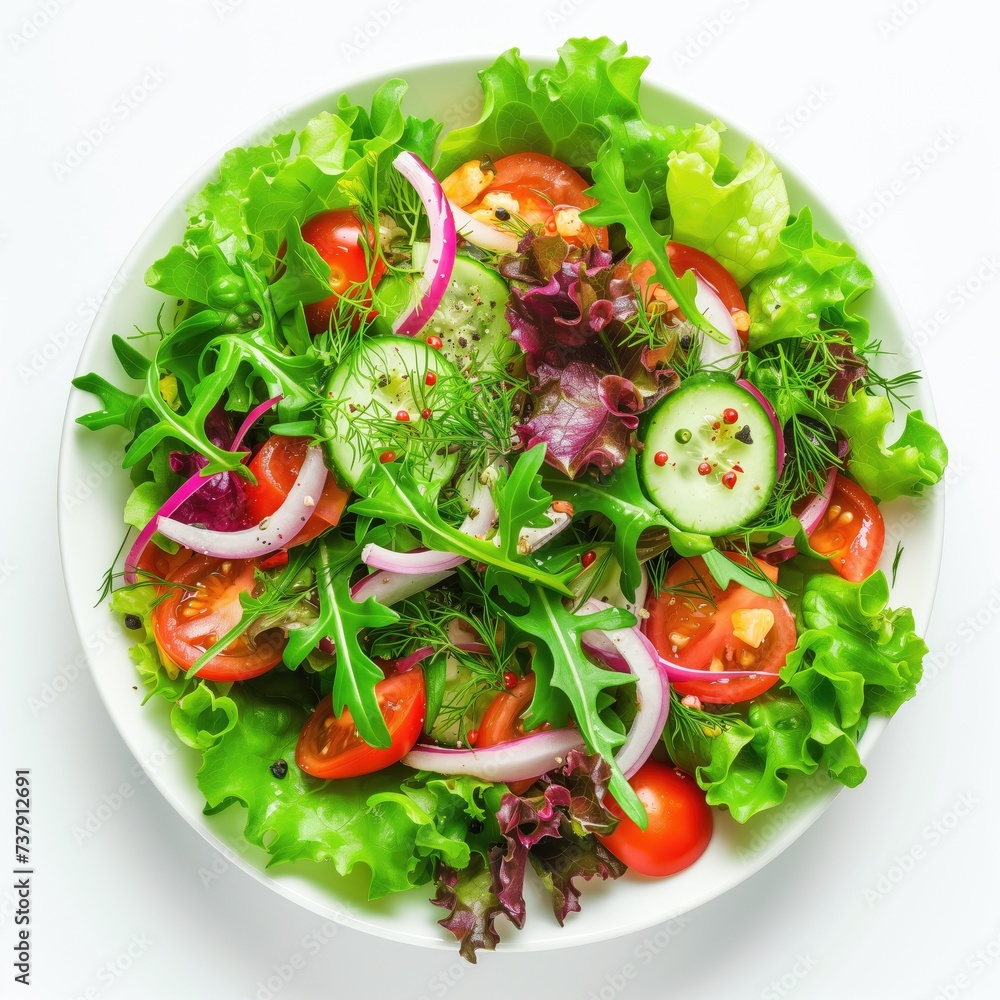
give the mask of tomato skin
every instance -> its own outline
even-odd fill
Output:
[[[487,708],[480,723],[475,744],[478,748],[488,747],[518,739],[525,735],[522,716],[529,706],[535,692],[535,674],[529,673],[515,683],[512,688],[497,695]],[[537,780],[532,778],[507,784],[511,791],[517,795],[521,795]],[[543,724],[542,728],[546,728],[548,724]]]
[[[353,209],[331,209],[313,216],[302,224],[301,231],[304,241],[312,245],[331,269],[330,284],[332,294],[319,302],[303,305],[308,328],[314,336],[329,329],[331,315],[345,295],[364,305],[370,305],[369,289],[355,287],[369,282],[373,288],[385,273],[386,265],[380,256],[375,256],[376,235],[371,225],[363,224]],[[362,241],[367,241],[372,254],[366,254]],[[372,259],[372,270],[369,276],[369,255]]]
[[[647,812],[648,824],[645,832],[626,816],[610,794],[604,798],[604,807],[621,821],[611,835],[598,835],[598,839],[617,857],[637,873],[652,877],[666,877],[688,868],[703,854],[711,839],[713,828],[713,816],[704,794],[692,777],[685,772],[654,760],[648,760],[629,781]]]
[[[725,267],[709,255],[688,245],[670,241],[666,249],[673,270],[678,277],[692,270],[715,290],[724,305],[732,315],[746,312],[745,300],[735,279]],[[743,349],[747,350],[749,331],[738,331]]]
[[[693,695],[708,703],[729,704],[750,700],[772,687],[779,679],[777,674],[797,640],[794,618],[784,600],[778,596],[764,597],[734,583],[723,590],[716,585],[701,557],[677,561],[668,572],[664,586],[706,593],[704,598],[691,594],[653,593],[646,604],[650,615],[643,625],[645,633],[661,656],[685,667],[705,670],[710,677],[709,667],[714,658],[720,659],[727,670],[753,669],[760,672],[757,676],[733,679],[724,684],[710,681],[676,682],[673,687],[682,695]],[[770,610],[774,616],[774,624],[757,650],[735,636],[731,616],[737,609]],[[774,581],[777,570],[758,561],[758,566]],[[678,634],[686,641],[680,646],[670,638]]]
[[[426,715],[426,695],[423,674],[418,667],[404,673],[392,674],[376,684],[375,692],[391,738],[391,745],[385,749],[371,747],[357,734],[350,711],[345,708],[338,720],[333,712],[331,695],[324,698],[303,727],[296,748],[296,763],[302,771],[317,778],[334,779],[353,777],[381,770],[399,761],[417,743]]]
[[[483,197],[488,193],[504,191],[512,195],[519,203],[518,214],[531,225],[542,224],[544,233],[555,234],[554,208],[561,207],[588,208],[596,204],[595,200],[583,194],[590,185],[576,170],[559,160],[541,153],[528,152],[509,155],[495,160],[496,178],[465,211],[472,213],[478,209]],[[606,250],[608,246],[607,227],[587,227],[581,237],[566,240],[573,245],[589,245],[593,243]]]
[[[161,657],[185,670],[189,669],[216,640],[239,622],[243,611],[239,598],[241,593],[254,591],[254,561],[221,560],[202,555],[191,556],[166,577],[174,586],[164,589],[164,596],[152,611],[153,634]],[[280,662],[287,639],[278,629],[270,629],[260,634],[252,645],[241,636],[206,663],[196,674],[201,679],[219,681],[236,681],[249,679],[267,672]]]
[[[885,538],[885,527],[883,517],[875,501],[862,487],[838,473],[827,512],[810,537],[810,543],[815,550],[830,558],[831,566],[844,578],[852,582],[861,582],[873,573],[882,555]],[[845,515],[850,515],[845,524]]]
[[[245,484],[244,491],[248,501],[250,516],[255,523],[272,514],[281,506],[291,489],[303,463],[308,445],[308,438],[271,435],[249,462],[249,467],[257,481],[256,485]],[[328,528],[338,523],[350,494],[338,485],[333,475],[328,472],[323,491],[317,499],[313,514],[289,545],[298,545],[310,540]]]

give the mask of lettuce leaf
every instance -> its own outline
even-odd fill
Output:
[[[915,694],[927,646],[916,633],[911,609],[888,610],[889,588],[885,575],[880,570],[861,583],[852,583],[832,574],[818,574],[807,581],[802,600],[802,618],[806,627],[780,673],[787,688],[796,693],[808,710],[810,719],[809,738],[832,777],[852,788],[866,776],[856,746],[872,713],[891,715]]]
[[[674,126],[651,126],[640,110],[638,100],[639,83],[649,59],[626,55],[627,46],[603,37],[596,39],[571,39],[559,49],[557,66],[532,73],[516,47],[509,50],[479,74],[484,96],[483,112],[477,123],[450,131],[442,140],[435,169],[442,178],[466,161],[527,151],[543,152],[582,170],[595,161],[608,133],[599,116],[607,115],[619,119],[629,138],[623,153],[625,174],[630,187],[645,183],[657,194],[655,207],[665,214],[666,198],[663,186],[668,152],[683,140],[684,131]]]
[[[785,259],[782,264],[759,275],[751,284],[748,309],[751,318],[750,345],[752,351],[774,341],[790,337],[805,337],[818,332],[821,328],[846,331],[856,349],[862,349],[868,340],[869,322],[854,310],[855,301],[873,286],[873,277],[869,268],[859,260],[853,247],[844,242],[829,240],[814,231],[810,208],[803,208],[781,232],[779,240]]]
[[[707,252],[725,266],[741,286],[757,275],[780,262],[785,255],[778,237],[788,220],[790,207],[783,179],[775,163],[765,150],[753,143],[749,145],[743,164],[737,169],[722,156],[720,124],[695,126],[687,136],[683,145],[669,154],[666,189],[673,225],[672,238]]]
[[[888,397],[863,390],[849,395],[846,404],[829,411],[829,419],[849,440],[851,447],[848,459],[848,471],[855,480],[882,503],[902,496],[918,496],[942,479],[948,460],[948,450],[939,431],[924,420],[920,409],[908,412],[902,433],[891,446],[886,443],[886,432],[893,419],[893,407]]]
[[[780,804],[786,797],[791,774],[811,775],[822,767],[832,779],[853,788],[866,776],[856,747],[873,713],[892,715],[915,693],[927,647],[915,631],[913,615],[908,608],[888,609],[889,588],[884,574],[878,571],[862,583],[851,583],[830,572],[819,572],[805,580],[799,616],[804,629],[780,673],[782,685],[746,705],[734,706],[739,715],[721,720],[713,733],[700,725],[710,716],[699,717],[698,725],[681,725],[674,716],[663,737],[674,762],[694,773],[710,804],[727,806],[736,820],[744,823],[757,813]]]
[[[462,957],[475,964],[477,949],[493,950],[500,939],[495,929],[495,919],[503,914],[519,929],[525,920],[524,882],[529,862],[548,894],[557,920],[562,925],[569,912],[580,911],[579,892],[574,879],[619,878],[627,867],[610,853],[594,835],[612,833],[619,821],[602,806],[611,771],[602,757],[572,750],[561,768],[542,776],[522,797],[507,791],[500,801],[497,816],[502,840],[489,851],[488,865],[475,854],[465,871],[441,864],[435,877],[438,888],[433,904],[447,908],[451,914],[439,922],[458,937]]]
[[[239,721],[207,750],[197,780],[211,814],[239,802],[248,809],[244,837],[271,854],[270,865],[300,860],[331,861],[342,876],[360,865],[370,870],[370,899],[429,882],[438,860],[466,865],[474,849],[483,854],[498,837],[495,796],[504,789],[471,779],[441,779],[397,767],[360,777],[329,782],[306,776],[295,764],[295,746],[315,695],[300,673],[273,677],[266,686],[251,683],[235,686],[230,696],[238,708]],[[277,778],[270,766],[280,759],[288,766],[284,777]],[[480,834],[470,837],[470,823],[479,823]]]

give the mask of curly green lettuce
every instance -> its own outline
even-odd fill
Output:
[[[869,323],[854,307],[857,299],[872,288],[874,283],[872,272],[858,257],[853,247],[845,242],[827,239],[814,231],[811,210],[806,207],[801,210],[780,233],[779,241],[785,260],[778,266],[759,274],[751,284],[748,309],[751,318],[750,346],[753,351],[775,341],[791,337],[807,337],[817,334],[821,329],[847,332],[855,348],[861,350],[868,341]]]
[[[694,773],[710,804],[726,806],[739,823],[781,803],[786,797],[791,774],[811,775],[821,767],[836,781],[853,788],[866,776],[856,747],[872,714],[893,715],[915,692],[927,647],[915,631],[912,611],[888,609],[889,589],[885,575],[879,571],[861,583],[852,583],[830,573],[819,573],[807,579],[801,599],[800,619],[805,628],[780,673],[781,686],[740,708],[739,715],[722,720],[714,727],[668,725],[664,740],[674,761]]]
[[[894,419],[892,403],[888,397],[862,390],[849,396],[845,404],[830,411],[830,422],[849,440],[851,448],[848,459],[848,471],[856,481],[881,502],[887,502],[902,496],[918,496],[941,480],[948,462],[948,450],[939,431],[924,420],[921,410],[908,411],[902,432],[892,445],[886,444],[886,434]]]
[[[669,153],[666,190],[673,226],[672,239],[705,251],[725,265],[740,285],[744,285],[757,275],[781,262],[785,254],[778,237],[788,221],[790,207],[783,179],[775,163],[765,150],[751,142],[743,163],[738,167],[722,154],[721,124],[715,122],[694,127],[687,135],[683,145]]]
[[[464,869],[476,851],[484,857],[499,837],[496,813],[505,787],[465,777],[442,778],[397,767],[356,778],[328,782],[305,775],[295,764],[295,746],[308,713],[309,686],[300,673],[271,677],[265,685],[245,684],[235,687],[230,696],[238,710],[238,720],[207,749],[197,778],[209,815],[238,803],[246,808],[246,841],[269,851],[271,865],[302,860],[331,861],[342,876],[359,866],[369,869],[369,898],[376,898],[429,882],[438,863]]]

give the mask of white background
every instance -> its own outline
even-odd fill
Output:
[[[13,984],[11,890],[0,882],[0,995],[60,998],[246,998],[340,996],[491,998],[523,994],[569,997],[927,998],[994,997],[1000,993],[1000,913],[998,909],[996,659],[1000,597],[994,525],[998,482],[997,295],[1000,282],[996,40],[1000,19],[987,2],[856,0],[821,5],[785,0],[667,3],[529,0],[490,4],[401,0],[363,48],[353,40],[385,2],[178,0],[153,4],[122,0],[8,0],[0,17],[3,168],[0,250],[5,475],[0,522],[0,589],[5,657],[2,779],[9,790],[15,766],[33,771],[34,971],[30,989]],[[408,63],[519,46],[529,53],[548,53],[568,35],[606,33],[631,40],[633,50],[654,57],[649,74],[771,142],[778,156],[824,192],[830,206],[858,229],[889,275],[922,345],[942,429],[952,449],[946,545],[938,599],[928,637],[933,653],[920,696],[899,714],[869,760],[869,780],[839,798],[813,829],[759,875],[671,927],[576,950],[534,955],[484,955],[474,969],[451,953],[392,944],[319,921],[227,864],[160,799],[113,730],[92,684],[62,589],[55,532],[57,447],[67,390],[93,311],[130,246],[170,193],[235,134],[302,96]],[[67,153],[105,118],[112,126],[77,166],[62,170]]]

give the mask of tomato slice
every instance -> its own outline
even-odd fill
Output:
[[[172,554],[161,549],[154,541],[150,541],[139,557],[137,568],[147,574],[155,580],[167,580],[173,572],[193,556],[192,550],[180,546],[176,553]],[[163,593],[166,588],[163,584],[153,584],[157,593]],[[139,580],[144,579],[140,574]]]
[[[713,663],[719,664],[718,669],[761,671],[758,676],[730,680],[726,683],[693,681],[674,683],[675,689],[683,695],[693,695],[708,703],[727,704],[750,700],[773,686],[789,652],[795,647],[797,636],[794,618],[784,600],[778,596],[764,597],[736,584],[723,589],[716,585],[701,557],[676,562],[667,573],[664,592],[649,598],[647,606],[650,616],[645,623],[645,633],[661,655],[685,667],[704,670],[708,676]],[[773,623],[757,647],[737,635],[733,614],[740,611],[772,613]],[[772,577],[776,570],[758,561],[758,566]],[[681,592],[669,592],[675,587]]]
[[[598,835],[600,840],[612,853],[637,873],[654,877],[663,877],[674,874],[690,866],[703,854],[711,839],[713,828],[712,812],[705,799],[705,794],[689,774],[654,760],[648,760],[629,781],[645,808],[648,818],[647,830],[643,831],[625,815],[611,795],[605,797],[604,806],[621,821],[611,835]]]
[[[376,235],[372,226],[362,222],[354,210],[345,208],[325,211],[311,217],[301,227],[302,239],[313,246],[331,270],[330,279],[331,295],[320,301],[303,306],[308,328],[314,336],[329,328],[331,316],[344,296],[365,305],[370,305],[370,292],[385,273],[386,265],[380,256],[375,255]],[[369,252],[365,251],[364,242],[368,242]]]
[[[308,444],[308,438],[271,435],[249,462],[249,467],[257,480],[257,484],[243,486],[249,505],[249,513],[255,523],[274,513],[285,500],[298,475],[305,457]],[[328,528],[338,523],[350,494],[338,485],[333,475],[328,473],[323,491],[318,499],[312,515],[290,544],[294,546],[310,540]]]
[[[853,582],[861,582],[874,572],[882,553],[885,539],[885,527],[883,517],[875,501],[861,486],[839,474],[836,478],[831,501],[823,518],[810,537],[810,543],[816,551],[828,557],[832,565],[842,577]]]
[[[164,598],[153,608],[152,619],[154,636],[161,656],[185,670],[189,669],[200,657],[241,620],[243,611],[239,595],[254,592],[254,561],[221,560],[202,555],[192,555],[166,578],[176,585],[164,589]],[[280,660],[287,640],[281,629],[268,629],[251,639],[241,635],[216,655],[198,671],[197,677],[217,681],[238,681],[258,676],[273,668]]]
[[[560,210],[573,209],[581,210],[595,205],[596,201],[583,193],[591,186],[576,170],[559,160],[541,153],[528,152],[510,155],[495,160],[496,176],[490,185],[469,206],[462,206],[470,213],[477,211],[488,194],[507,193],[517,202],[516,214],[532,226],[541,225],[544,232],[552,235],[558,231]],[[608,249],[607,227],[592,227],[584,225],[577,234],[567,234],[564,227],[564,237],[568,243],[579,246],[597,245],[603,249]]]
[[[534,694],[536,681],[534,673],[528,673],[509,691],[505,691],[497,695],[487,708],[482,718],[475,743],[476,747],[489,747],[521,738],[526,734],[522,716],[529,706]],[[518,782],[508,783],[510,790],[518,795],[523,794],[537,779],[531,778]],[[548,724],[544,723],[540,728],[546,728]]]
[[[393,674],[376,684],[375,691],[381,713],[390,733],[391,745],[384,749],[370,747],[358,733],[349,710],[345,709],[339,718],[333,713],[331,696],[324,697],[303,728],[296,747],[296,762],[301,770],[315,777],[328,779],[352,777],[377,771],[396,763],[413,748],[420,734],[426,716],[426,698],[423,674],[418,667],[404,673]]]

